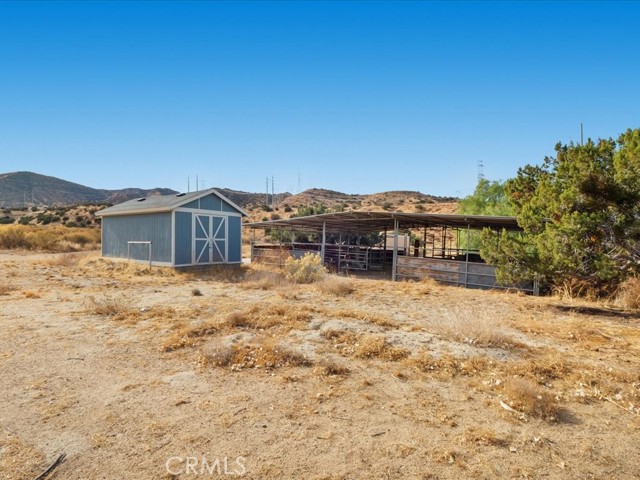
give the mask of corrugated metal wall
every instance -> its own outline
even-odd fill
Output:
[[[127,258],[128,241],[152,241],[152,261],[170,263],[172,259],[171,253],[172,249],[171,220],[171,213],[159,213],[155,214],[131,215],[112,217],[104,217],[102,221],[102,256]],[[147,246],[132,245],[131,252],[131,258],[139,260],[148,260]]]

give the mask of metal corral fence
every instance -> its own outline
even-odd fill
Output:
[[[491,289],[518,290],[538,295],[539,291],[537,282],[532,282],[520,285],[503,285],[498,282],[496,276],[496,267],[488,264],[444,259],[398,256],[397,261],[396,279],[414,279],[431,278],[439,282],[468,288]]]

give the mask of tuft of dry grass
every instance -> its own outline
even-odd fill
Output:
[[[0,284],[0,296],[5,295],[7,295],[16,290],[16,289],[17,288],[12,285],[4,284]]]
[[[358,358],[377,358],[390,361],[397,361],[408,357],[411,353],[406,349],[390,345],[385,337],[381,336],[367,335],[360,339],[355,350],[354,355]]]
[[[44,454],[34,446],[26,443],[16,436],[2,430],[0,433],[0,452],[2,452],[2,457],[0,457],[0,478],[23,480],[35,478],[46,468],[46,458]]]
[[[393,320],[387,317],[369,312],[347,309],[339,309],[331,312],[332,316],[338,317],[355,319],[361,321],[374,324],[386,328],[395,328],[399,327],[399,324]]]
[[[191,292],[193,296],[201,296],[203,295],[200,289],[196,288],[193,288]]]
[[[621,284],[616,293],[615,300],[616,305],[626,309],[636,310],[640,309],[640,278],[636,277],[630,277]]]
[[[507,397],[509,405],[516,410],[535,417],[553,421],[557,420],[559,408],[554,399],[551,395],[536,384],[524,378],[511,378],[505,385],[505,393]]]
[[[485,427],[470,427],[465,431],[461,437],[462,441],[479,445],[502,447],[502,448],[507,447],[509,443],[507,439],[501,437],[492,430]]]
[[[355,291],[352,281],[334,275],[330,275],[325,277],[322,281],[318,282],[317,287],[320,292],[324,294],[328,294],[340,297],[348,296]]]
[[[122,316],[130,313],[131,309],[129,305],[132,302],[128,298],[121,296],[105,296],[98,299],[94,297],[89,297],[86,303],[86,309],[88,313],[98,315],[115,317],[116,316]]]
[[[320,361],[318,365],[315,370],[316,374],[320,376],[346,376],[350,373],[350,369],[346,365],[342,365],[332,360],[325,359]]]
[[[72,267],[78,264],[80,259],[77,254],[67,253],[62,253],[64,254],[59,254],[47,259],[44,263],[47,265],[52,266],[66,267],[67,268]]]
[[[244,276],[243,280],[239,285],[240,287],[249,289],[264,290],[271,290],[288,284],[285,276],[282,272],[272,270],[263,266],[256,265],[252,265],[249,270]]]
[[[204,366],[228,367],[235,371],[252,368],[276,369],[286,367],[300,366],[307,367],[313,364],[311,360],[301,353],[270,338],[261,337],[250,342],[240,342],[232,344],[226,343],[221,339],[215,339],[205,344],[202,350],[201,363]]]
[[[451,311],[443,312],[439,321],[433,325],[433,332],[450,339],[482,347],[512,347],[521,345],[505,332],[505,328],[486,310],[478,309],[473,312],[469,311]]]
[[[32,299],[37,299],[42,297],[36,292],[32,291],[31,291],[25,291],[24,294],[25,298]]]
[[[294,328],[303,329],[311,318],[311,309],[303,305],[297,306],[291,306],[283,304],[259,305],[252,306],[249,310],[232,312],[227,316],[224,323],[233,328],[254,329],[263,330],[275,327],[282,327],[288,330]]]
[[[472,376],[489,370],[494,366],[493,361],[487,357],[483,356],[479,356],[459,358],[447,353],[437,356],[431,355],[428,351],[423,351],[414,357],[408,360],[408,363],[421,372],[430,374],[443,379],[453,378],[459,376]]]
[[[161,350],[165,352],[169,352],[196,346],[202,343],[204,337],[219,332],[219,325],[210,321],[203,321],[195,324],[189,325],[179,322],[174,326],[174,330],[172,334],[164,340],[161,346]]]

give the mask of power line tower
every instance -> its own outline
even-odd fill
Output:
[[[484,164],[482,160],[480,159],[477,164],[478,174],[478,182],[482,181],[485,178],[484,173]]]

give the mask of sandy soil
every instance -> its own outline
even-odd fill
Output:
[[[106,261],[93,254],[48,255],[1,252],[0,257],[0,360],[2,380],[0,395],[0,479],[34,479],[63,452],[68,456],[47,479],[92,479],[219,478],[223,477],[347,479],[392,478],[640,478],[640,322],[637,315],[601,305],[443,287],[428,283],[394,283],[378,280],[332,278],[317,285],[291,285],[275,273],[258,269],[180,273]]]

